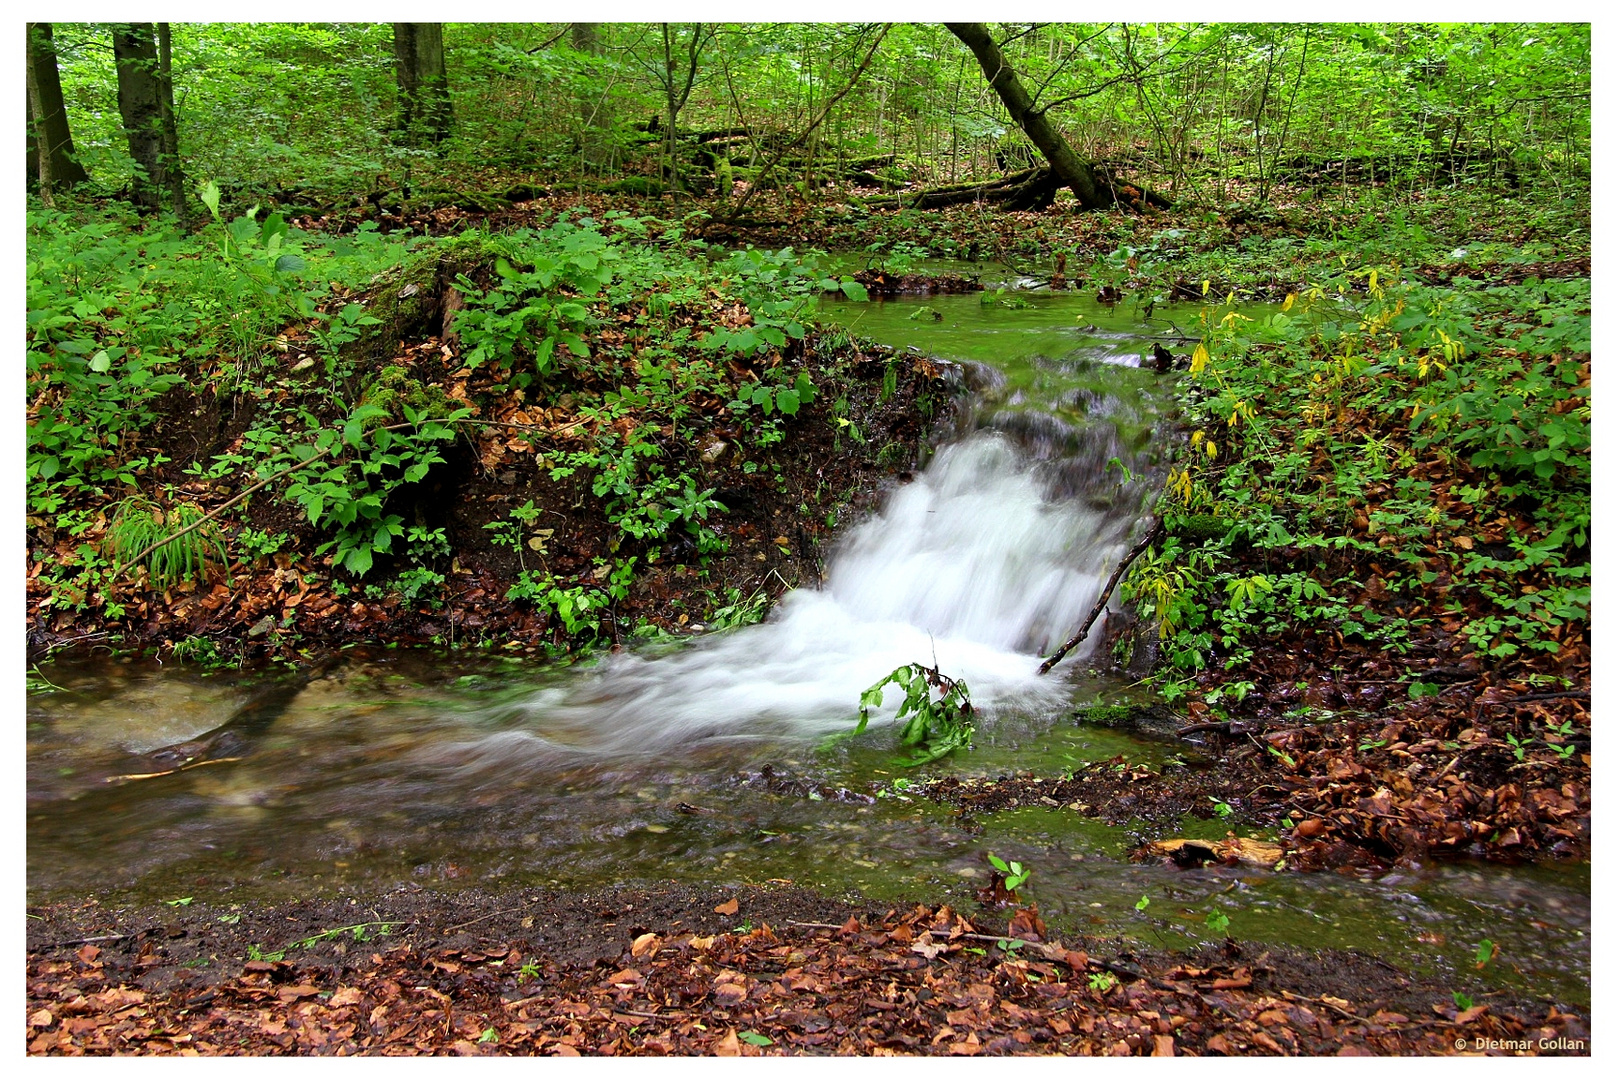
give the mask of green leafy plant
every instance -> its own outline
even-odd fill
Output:
[[[906,695],[897,712],[896,720],[902,724],[898,740],[901,747],[912,752],[912,756],[896,761],[902,766],[913,767],[936,760],[957,749],[970,746],[974,728],[972,722],[974,712],[966,685],[943,674],[936,668],[914,663],[899,667],[861,694],[860,715],[854,730],[834,739],[857,737],[865,731],[872,708],[882,706],[885,688],[891,684],[898,686]]]
[[[143,559],[150,585],[161,590],[183,581],[202,581],[211,566],[223,566],[227,561],[224,545],[218,531],[201,510],[189,503],[178,502],[165,509],[143,496],[131,496],[120,503],[108,525],[106,540],[110,555],[122,566]]]
[[[993,869],[997,871],[1001,878],[1003,887],[1010,893],[1015,893],[1031,876],[1032,870],[1026,868],[1018,861],[1007,862],[992,853],[986,857]]]

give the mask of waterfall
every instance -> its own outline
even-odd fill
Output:
[[[764,624],[702,636],[681,650],[660,655],[620,654],[560,687],[543,690],[522,705],[519,722],[471,752],[485,766],[529,754],[652,755],[714,741],[814,737],[849,728],[861,692],[903,663],[926,663],[967,684],[982,715],[992,722],[998,709],[1051,709],[1069,693],[1061,675],[1038,676],[1039,659],[1076,630],[1123,551],[1140,506],[1140,483],[1122,487],[1104,463],[1123,452],[1108,413],[1118,402],[1077,401],[1073,389],[1045,404],[1030,403],[1023,392],[997,395],[994,372],[980,371],[969,378],[982,391],[959,425],[958,440],[943,447],[917,477],[891,494],[881,512],[851,530],[832,555],[823,586],[786,593]],[[892,718],[894,702],[875,721]]]

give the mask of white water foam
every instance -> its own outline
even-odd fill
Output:
[[[881,513],[853,530],[833,558],[824,588],[790,591],[763,624],[703,637],[680,651],[660,656],[618,655],[570,686],[541,692],[522,707],[522,740],[503,735],[498,752],[504,759],[581,754],[644,756],[714,740],[815,737],[850,727],[861,692],[898,666],[914,662],[932,665],[966,683],[980,712],[1056,706],[1068,692],[1059,675],[1039,676],[1040,656],[1070,635],[1097,599],[1103,579],[1123,552],[1116,527],[1078,501],[1048,502],[1026,456],[1000,435],[982,431],[940,451],[923,474],[894,493]],[[493,745],[460,748],[467,758],[486,759]],[[880,720],[892,717],[898,694],[892,692]]]

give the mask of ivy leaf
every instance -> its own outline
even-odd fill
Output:
[[[800,405],[800,400],[796,391],[791,389],[785,389],[778,392],[775,399],[776,407],[784,414],[790,416],[796,415]]]

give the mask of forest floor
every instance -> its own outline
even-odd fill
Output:
[[[1034,917],[897,909],[786,888],[728,892],[652,885],[599,894],[406,892],[281,906],[120,907],[113,899],[36,907],[28,920],[28,1029],[30,1053],[776,1054],[780,1053],[1347,1054],[1586,1052],[1587,1020],[1531,1002],[1493,999],[1459,1011],[1449,991],[1355,954],[1213,946],[1194,955],[1165,956],[1116,941],[1048,941]],[[1590,647],[1583,634],[1536,658],[1484,665],[1455,634],[1429,642],[1420,667],[1396,664],[1381,649],[1321,638],[1295,642],[1237,671],[1256,685],[1243,712],[1214,714],[1197,699],[1170,723],[1203,750],[1202,761],[1160,770],[1102,761],[1064,776],[932,781],[926,794],[971,814],[1036,803],[1114,821],[1171,823],[1229,806],[1232,826],[1273,829],[1290,870],[1355,872],[1436,857],[1586,858],[1590,845]],[[540,549],[548,572],[587,585],[612,556],[588,482],[543,480],[545,458],[566,450],[580,413],[522,400],[454,362],[430,303],[425,322],[390,327],[389,358],[417,382],[480,404],[483,419],[548,432],[549,444],[485,428],[459,439],[422,504],[457,554],[438,603],[344,587],[312,554],[314,531],[283,502],[255,503],[251,526],[291,536],[283,552],[234,565],[232,580],[197,589],[127,587],[123,648],[209,641],[216,656],[301,662],[346,642],[475,644],[525,653],[555,651],[557,618],[507,598],[525,563],[491,541],[491,528],[526,500],[552,532]],[[676,635],[712,627],[715,613],[759,615],[787,588],[818,579],[828,540],[914,468],[955,392],[947,365],[839,341],[820,356],[825,381],[784,442],[702,462],[704,481],[726,507],[730,548],[697,573],[695,557],[642,568],[609,625],[643,625]],[[1210,271],[1212,253],[1333,228],[1330,208],[1188,218],[951,209],[922,215],[778,204],[723,240],[840,249],[957,237],[952,255],[998,259],[1046,278],[1058,252],[1077,268],[1133,242],[1162,262],[1205,260],[1169,287],[1281,300],[1307,283],[1297,267],[1257,271],[1263,250],[1233,262],[1231,282]],[[644,210],[634,197],[533,195],[469,211],[452,198],[306,214],[305,228],[353,229],[363,218],[440,234],[534,223],[564,206]],[[179,390],[166,399],[152,445],[171,459],[163,474],[207,509],[237,493],[184,470],[238,445],[255,411]],[[30,520],[29,637],[33,653],[105,640],[106,626],[93,609],[44,605],[46,575],[87,537]],[[1590,252],[1558,249],[1541,260],[1469,268],[1490,283],[1590,276]],[[669,449],[685,461],[740,438],[722,399],[699,400],[706,436]],[[1420,281],[1447,283],[1460,266],[1436,256],[1411,270]],[[1244,859],[1236,843],[1182,852],[1193,863]],[[1506,244],[1529,239],[1506,218],[1481,224]],[[315,350],[295,329],[287,335],[289,370]],[[1133,264],[1105,282],[1070,273],[1071,287],[1129,284]],[[1300,720],[1299,704],[1337,710],[1331,722]],[[866,438],[840,438],[833,401]],[[1180,225],[1190,237],[1176,245],[1155,238]],[[1409,680],[1422,677],[1436,691],[1409,697]]]
[[[533,891],[447,894],[410,888],[375,897],[272,905],[114,907],[96,903],[47,905],[28,913],[27,1048],[43,1055],[714,1055],[718,1056],[1067,1054],[1081,1056],[1586,1054],[1590,1022],[1578,1015],[1502,995],[1459,1009],[1447,987],[1411,977],[1358,952],[1224,945],[1171,956],[1124,941],[1050,935],[1036,914],[1023,908],[1006,921],[925,906],[905,910],[783,887],[723,889],[658,885],[580,894]]]

